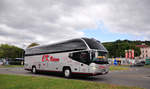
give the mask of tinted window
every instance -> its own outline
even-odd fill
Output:
[[[83,50],[87,49],[87,47],[84,42],[80,39],[74,39],[76,40],[72,40],[60,43],[56,44],[55,44],[44,46],[32,48],[26,50],[26,54],[33,54],[46,53],[57,52],[66,51],[79,50]]]
[[[82,63],[89,64],[90,62],[90,53],[87,51],[83,51],[81,52],[77,52],[71,53],[69,57],[73,59],[74,60],[78,61]]]
[[[98,41],[94,39],[83,38],[86,42],[90,48],[91,49],[103,50],[103,51],[107,52],[106,48]]]

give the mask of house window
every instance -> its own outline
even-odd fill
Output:
[[[147,49],[146,52],[147,54]]]
[[[146,56],[147,57],[148,57],[147,53]]]

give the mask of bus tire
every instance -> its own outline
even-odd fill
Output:
[[[64,76],[64,77],[69,78],[71,77],[71,69],[69,68],[64,68],[63,72]]]
[[[35,74],[37,73],[36,67],[34,65],[32,68],[32,73]]]

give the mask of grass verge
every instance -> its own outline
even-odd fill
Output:
[[[144,65],[145,68],[150,68],[150,65]]]
[[[0,74],[0,89],[142,89],[144,88],[132,87],[122,86],[106,84],[107,83],[100,83],[92,82],[77,80],[68,79],[56,78],[39,77],[31,76],[24,76],[12,75],[8,75]]]
[[[127,66],[117,66],[111,65],[109,68],[110,71],[123,70],[129,70],[129,67]]]
[[[15,67],[24,67],[24,65],[0,65],[0,68],[4,68]]]

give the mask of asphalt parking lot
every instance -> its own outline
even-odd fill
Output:
[[[150,89],[150,69],[146,68],[138,67],[134,67],[136,68],[131,68],[131,70],[125,71],[115,71],[111,72],[106,75],[102,75],[91,77],[75,77],[71,79],[74,79],[83,80],[87,81],[102,82],[112,84],[120,85],[131,86],[135,86],[143,88]],[[44,73],[40,74],[32,74],[31,72],[27,71],[26,71],[22,68],[0,68],[0,73],[3,74],[12,74],[21,75],[36,76],[54,77],[58,77],[63,78],[61,75],[47,74]]]

